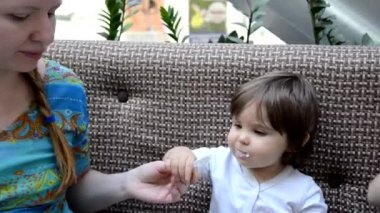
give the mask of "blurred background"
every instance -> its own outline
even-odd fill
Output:
[[[119,1],[125,3],[124,15],[129,13],[133,15],[122,21],[130,26],[118,39],[108,39],[112,40],[154,42],[176,42],[167,34],[171,31],[165,26],[160,13],[160,7],[166,8],[171,7],[176,11],[181,19],[178,25],[179,38],[187,37],[183,42],[197,43],[202,42],[217,42],[222,34],[227,38],[230,33],[235,31],[238,36],[231,36],[237,38],[244,36],[241,41],[246,42],[249,36],[249,43],[260,44],[311,44],[315,43],[322,44],[374,44],[380,40],[380,13],[376,12],[380,9],[380,0],[332,0],[328,1],[296,0],[269,0],[263,1],[255,0],[173,0],[133,0],[128,1]],[[56,13],[57,19],[56,39],[95,40],[104,40],[108,38],[99,34],[106,31],[103,27],[107,28],[106,24],[100,20],[103,13],[108,10],[106,0],[63,0],[63,4]],[[248,19],[252,13],[254,21],[255,25]],[[254,30],[249,33],[247,28],[251,25]]]

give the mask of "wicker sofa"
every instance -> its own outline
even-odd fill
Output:
[[[368,205],[366,197],[368,183],[380,170],[380,47],[288,45],[282,46],[271,46],[224,44],[199,44],[135,43],[104,41],[56,41],[50,48],[46,56],[70,67],[80,75],[87,88],[90,117],[92,167],[105,172],[121,172],[150,161],[161,159],[166,150],[176,145],[186,145],[192,147],[223,145],[230,124],[229,109],[230,96],[236,87],[246,81],[268,71],[283,70],[301,73],[307,77],[316,88],[319,95],[321,113],[319,129],[312,154],[301,170],[313,176],[322,188],[331,212],[376,212],[380,210]],[[210,196],[210,185],[205,181],[192,186],[181,202],[170,205],[152,205],[137,201],[122,202],[109,208],[106,212],[207,212]]]

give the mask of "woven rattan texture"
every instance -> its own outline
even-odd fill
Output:
[[[90,129],[92,164],[93,168],[106,172],[122,172],[146,162],[160,159],[168,148],[177,145],[184,145],[192,147],[223,145],[230,124],[229,103],[232,92],[240,84],[266,72],[278,70],[284,70],[303,74],[316,88],[320,102],[321,115],[319,128],[310,160],[300,169],[314,177],[323,190],[331,212],[377,212],[366,203],[366,191],[369,180],[380,172],[380,47],[339,46],[296,46],[294,45],[274,46],[211,44],[188,45],[184,44],[132,43],[104,41],[56,41],[49,50],[48,56],[73,69],[78,73],[86,85],[91,124]],[[208,183],[201,183],[192,187],[182,202],[171,205],[153,205],[135,201],[123,202],[110,208],[108,211],[121,212],[207,212],[210,190]],[[128,93],[128,101],[123,103],[118,100],[118,95],[122,92]]]

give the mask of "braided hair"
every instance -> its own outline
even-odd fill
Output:
[[[55,154],[59,170],[61,174],[61,184],[58,190],[55,195],[58,196],[63,192],[65,188],[71,185],[76,182],[75,163],[73,152],[67,141],[63,132],[54,121],[50,120],[50,122],[46,122],[45,123],[48,129],[52,141]],[[44,89],[44,81],[37,69],[35,69],[31,72],[23,74],[27,80],[31,85],[36,98],[37,105],[41,114],[45,117],[45,122],[47,118],[53,118],[52,112],[48,103]]]

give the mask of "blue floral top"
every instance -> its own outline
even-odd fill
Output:
[[[51,139],[46,127],[43,123],[43,118],[36,105],[33,103],[29,110],[23,114],[9,127],[0,133],[0,212],[71,212],[67,204],[64,192],[59,198],[55,199],[53,197],[60,184],[60,178]],[[64,130],[65,135],[75,155],[77,176],[80,176],[89,170],[90,164],[88,149],[89,145],[87,139],[88,114],[86,107],[86,97],[84,88],[82,83],[74,73],[70,70],[53,61],[46,61],[46,71],[44,77],[46,82],[45,89],[53,114],[59,127]]]

